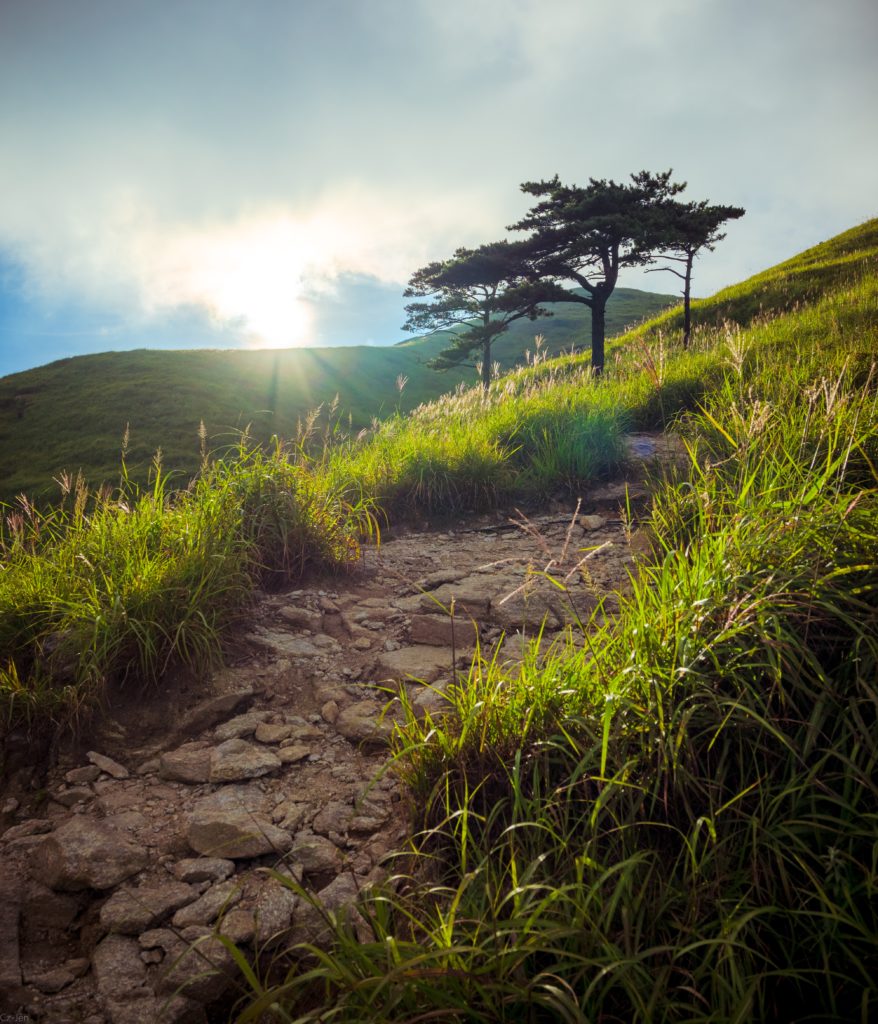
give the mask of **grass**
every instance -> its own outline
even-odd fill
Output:
[[[397,738],[396,761],[411,794],[413,838],[389,882],[362,895],[358,932],[342,917],[334,920],[334,947],[291,950],[284,976],[257,980],[235,1019],[255,1020],[270,1006],[278,1020],[315,1021],[870,1021],[878,1010],[878,907],[875,866],[878,847],[878,375],[878,284],[873,276],[783,316],[759,319],[748,331],[717,331],[701,406],[676,419],[689,451],[688,466],[657,482],[651,521],[653,556],[641,566],[613,621],[591,624],[587,646],[561,642],[509,673],[484,653],[450,695],[446,714],[419,720],[412,712]],[[618,385],[630,412],[643,408],[645,384],[635,375]],[[674,381],[673,356],[663,381]],[[661,362],[655,349],[647,377]]]
[[[438,717],[409,718],[396,737],[395,762],[412,796],[413,836],[388,883],[362,895],[358,932],[344,916],[333,918],[332,948],[290,950],[265,976],[251,975],[249,996],[235,1010],[241,1020],[348,1021],[863,1021],[875,1018],[878,969],[878,720],[878,277],[868,224],[859,230],[865,256],[832,244],[800,263],[828,275],[809,303],[769,271],[736,293],[735,302],[761,311],[745,324],[703,325],[688,352],[679,352],[667,318],[639,328],[616,346],[611,372],[596,382],[582,359],[536,360],[495,381],[487,394],[464,390],[356,435],[306,422],[295,445],[264,449],[242,440],[232,458],[205,462],[190,488],[172,493],[159,463],[145,491],[123,474],[119,488],[95,494],[67,478],[65,503],[46,511],[24,502],[5,512],[0,580],[0,696],[7,723],[73,722],[97,703],[107,684],[149,685],[172,660],[203,671],[220,655],[224,637],[255,587],[297,578],[311,566],[344,567],[379,516],[436,515],[582,487],[619,466],[625,430],[674,424],[688,447],[688,465],[655,482],[650,528],[652,555],[642,560],[616,615],[586,622],[579,643],[570,636],[509,672],[483,651]],[[797,298],[774,313],[763,301],[772,287]]]
[[[129,426],[128,471],[131,479],[145,487],[154,452],[161,447],[165,469],[178,488],[199,470],[200,459],[196,430],[203,421],[216,454],[235,449],[239,433],[247,428],[254,440],[267,444],[272,436],[295,438],[299,425],[313,409],[322,406],[324,426],[334,400],[344,413],[344,427],[355,432],[397,411],[406,412],[476,377],[471,367],[437,374],[425,365],[448,341],[439,335],[397,345],[267,351],[138,351],[99,354],[67,359],[0,379],[0,500],[13,501],[20,492],[43,504],[56,498],[55,478],[80,471],[94,488],[118,478],[119,441]],[[538,329],[546,336],[545,351],[556,352],[582,342],[590,330],[590,312],[558,308],[557,315],[536,324],[517,324],[496,346],[496,358],[507,368],[522,360]],[[608,305],[608,332],[619,331],[663,309],[674,297],[618,288]],[[401,394],[395,382],[401,375],[408,380]]]
[[[242,443],[237,460],[207,464],[189,490],[169,494],[160,464],[156,464],[151,490],[142,492],[124,476],[118,489],[91,494],[80,480],[64,479],[64,503],[46,513],[22,498],[0,527],[0,703],[7,728],[54,725],[74,726],[99,705],[108,685],[150,687],[171,664],[181,664],[200,675],[219,665],[227,632],[248,604],[254,586],[274,586],[299,578],[308,569],[341,567],[357,557],[360,540],[374,526],[368,501],[352,505],[327,488],[326,479],[311,471],[306,458],[279,445],[267,453]]]

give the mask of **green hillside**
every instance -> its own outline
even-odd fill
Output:
[[[544,361],[387,419],[363,437],[336,437],[316,459],[294,447],[255,448],[206,465],[186,491],[73,495],[60,507],[21,506],[0,519],[0,729],[81,729],[109,691],[124,684],[164,702],[171,664],[204,674],[220,661],[257,589],[294,583],[309,571],[355,564],[371,527],[412,515],[461,514],[566,492],[572,508],[599,480],[623,473],[631,427],[674,430],[684,442],[679,460],[654,466],[650,500],[628,542],[632,571],[623,590],[587,610],[569,580],[589,586],[591,558],[609,546],[571,522],[562,554],[531,579],[550,583],[575,616],[568,630],[531,647],[522,663],[506,662],[485,646],[428,713],[399,688],[389,766],[407,790],[408,834],[399,837],[403,855],[384,859],[390,873],[360,889],[356,915],[326,913],[332,948],[273,946],[257,972],[236,956],[244,993],[234,1012],[253,1022],[268,1014],[307,1024],[399,1024],[416,1020],[570,1022],[872,1021],[878,1009],[878,782],[878,388],[878,222],[872,221],[700,304],[701,327],[686,352],[677,345],[666,314],[616,340],[610,373],[595,379],[585,354]]]
[[[424,365],[447,341],[440,334],[387,347],[365,346],[248,351],[189,350],[177,351],[142,350],[75,357],[0,379],[0,500],[9,500],[18,493],[52,496],[57,491],[52,481],[63,471],[82,471],[91,483],[119,479],[120,445],[127,423],[130,427],[129,470],[134,478],[143,480],[156,449],[162,448],[164,468],[180,472],[182,479],[196,470],[200,460],[198,429],[203,420],[212,450],[233,442],[248,424],[257,439],[295,436],[298,421],[320,405],[328,406],[337,394],[344,425],[357,430],[398,409],[406,411],[474,379],[469,367],[439,374]],[[588,342],[591,314],[585,306],[556,304],[556,315],[537,322],[518,322],[496,346],[496,359],[506,369],[523,360],[537,333],[545,336],[544,352],[554,353]],[[617,333],[677,301],[671,296],[620,288],[612,296],[607,309],[607,334]],[[400,395],[396,382],[401,374],[409,379]]]

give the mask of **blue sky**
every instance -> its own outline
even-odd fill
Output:
[[[527,208],[519,182],[558,174],[570,183],[672,166],[692,197],[742,205],[749,212],[697,269],[695,291],[706,294],[877,214],[878,5],[871,0],[617,0],[264,0],[3,0],[0,9],[0,375],[83,352],[139,347],[273,347],[304,344],[389,344],[402,339],[402,287],[414,269],[457,248],[494,239]],[[620,284],[671,291],[672,277],[631,275]]]

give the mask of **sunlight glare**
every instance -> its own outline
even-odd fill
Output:
[[[187,290],[201,297],[219,320],[240,324],[254,347],[284,348],[305,345],[313,341],[311,308],[303,296],[307,274],[320,262],[325,241],[304,223],[282,215],[274,219],[246,223],[191,241],[180,261],[186,264]]]

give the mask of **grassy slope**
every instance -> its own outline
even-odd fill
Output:
[[[359,492],[392,510],[468,508],[565,484],[572,490],[618,465],[620,432],[632,423],[661,424],[682,413],[692,464],[659,489],[652,520],[656,556],[638,575],[618,617],[594,628],[587,657],[564,644],[516,672],[477,662],[466,684],[452,691],[449,717],[409,722],[398,752],[423,829],[406,864],[427,856],[429,868],[365,898],[358,937],[339,923],[336,949],[303,975],[294,956],[284,992],[255,989],[246,1019],[255,1020],[280,998],[296,1020],[346,1022],[435,1020],[588,1021],[872,1020],[878,1005],[878,927],[874,852],[878,847],[878,562],[878,407],[874,362],[878,344],[878,260],[868,244],[878,226],[872,222],[792,263],[791,273],[765,272],[720,299],[768,314],[773,293],[784,307],[808,270],[812,302],[735,330],[702,331],[688,354],[669,349],[668,323],[629,334],[605,380],[594,382],[577,356],[525,368],[494,384],[389,420],[365,441],[343,441],[317,461],[282,452],[209,467],[193,491],[170,501],[160,492],[137,502],[123,495],[104,500],[91,515],[23,511],[0,529],[5,558],[0,579],[0,692],[8,721],[68,714],[134,665],[145,683],[175,657],[197,668],[211,661],[229,618],[266,571],[293,579],[309,563],[334,564],[353,554],[368,509],[346,505]]]
[[[471,368],[439,374],[424,365],[444,343],[439,335],[393,346],[261,351],[140,351],[102,354],[63,360],[0,380],[0,500],[9,500],[18,493],[39,494],[48,489],[57,494],[51,480],[62,472],[82,470],[92,483],[118,480],[120,443],[127,422],[130,426],[129,472],[141,480],[156,449],[162,448],[165,467],[191,474],[199,465],[198,425],[203,419],[214,448],[234,441],[236,433],[249,425],[258,439],[295,436],[298,419],[339,394],[339,408],[356,430],[397,409],[408,410],[474,377]],[[586,308],[570,305],[544,321],[517,323],[496,347],[496,357],[506,368],[522,359],[538,331],[546,336],[545,350],[552,353],[587,340],[591,316]],[[608,306],[608,333],[614,333],[662,309],[673,297],[618,288]],[[400,373],[409,378],[401,397],[395,383]]]
[[[253,985],[242,1020],[254,1020],[277,1000],[300,1022],[512,1021],[724,1022],[758,1020],[871,1021],[878,1010],[878,906],[875,899],[875,852],[878,847],[878,533],[878,260],[867,244],[878,226],[874,221],[791,262],[790,272],[768,271],[702,307],[720,323],[734,310],[763,311],[743,330],[703,331],[692,354],[674,354],[647,330],[630,337],[615,380],[596,387],[580,380],[599,407],[607,394],[637,417],[644,409],[691,410],[680,424],[692,462],[658,487],[652,518],[655,558],[643,564],[615,619],[593,630],[587,651],[561,644],[515,671],[477,660],[464,684],[450,690],[447,716],[410,720],[398,739],[397,759],[413,792],[414,839],[392,882],[363,897],[357,931],[339,921],[334,950],[305,972],[294,954],[282,988]],[[574,361],[540,366],[494,387],[513,403],[544,378],[557,390],[576,380]],[[773,316],[768,297],[800,304],[803,273],[813,301]],[[677,385],[696,376],[705,380],[696,401]]]

